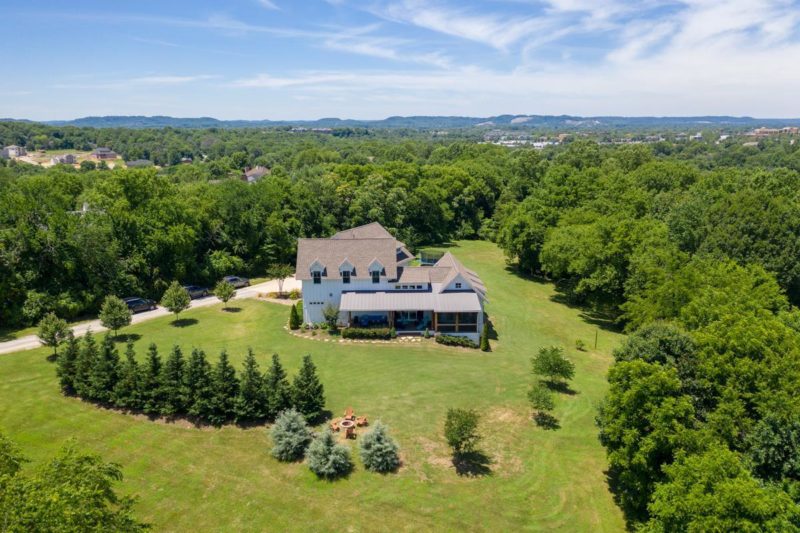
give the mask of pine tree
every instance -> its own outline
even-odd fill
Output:
[[[326,429],[319,437],[314,440],[308,448],[307,459],[310,470],[320,477],[328,479],[332,479],[346,475],[351,471],[353,466],[349,448],[336,442],[330,429]]]
[[[290,312],[289,322],[289,326],[291,330],[295,330],[299,329],[300,325],[300,319],[297,308],[296,304],[292,304]]]
[[[214,425],[221,425],[235,417],[235,405],[239,389],[239,384],[234,368],[230,363],[227,353],[223,350],[215,367],[212,376],[211,416],[208,421]]]
[[[399,449],[397,443],[388,434],[388,429],[385,425],[378,421],[372,430],[364,435],[360,443],[360,454],[365,468],[372,471],[384,473],[396,470],[400,466]]]
[[[263,384],[264,395],[266,399],[266,414],[268,419],[273,420],[283,411],[291,407],[292,402],[291,395],[291,388],[287,379],[287,375],[280,362],[279,356],[273,353],[271,365],[264,377]]]
[[[206,421],[210,415],[211,411],[212,381],[212,373],[210,365],[207,360],[205,354],[202,350],[194,349],[189,359],[184,376],[185,389],[187,394],[187,410],[190,416],[201,421]]]
[[[121,366],[119,379],[114,390],[114,403],[119,407],[134,410],[140,410],[143,406],[141,384],[141,372],[135,357],[135,353],[132,343],[128,343],[126,348],[125,359]]]
[[[180,347],[175,345],[161,370],[159,378],[161,399],[160,414],[169,417],[185,412],[186,397],[183,380],[184,368],[184,359]]]
[[[65,349],[57,359],[57,372],[62,392],[69,395],[75,394],[75,377],[77,360],[80,353],[80,346],[72,331],[69,331],[67,338],[67,344]]]
[[[160,377],[162,369],[162,363],[156,344],[151,344],[148,349],[147,357],[142,369],[141,386],[141,390],[143,402],[143,409],[145,413],[155,415],[160,413],[162,401],[161,396]]]
[[[295,461],[302,458],[308,446],[312,439],[312,432],[308,427],[305,419],[299,412],[292,408],[280,412],[270,432],[273,443],[271,454],[280,461]]]
[[[89,399],[100,402],[107,403],[112,402],[114,388],[118,379],[119,371],[119,355],[110,334],[106,334],[101,345],[98,357],[96,358],[89,375],[89,386],[90,394]]]
[[[90,375],[93,367],[98,356],[98,348],[93,335],[89,329],[84,337],[75,366],[75,375],[74,384],[77,395],[88,399],[90,394]]]
[[[300,371],[295,377],[292,387],[292,394],[293,404],[296,409],[305,416],[308,421],[311,422],[318,420],[322,415],[323,410],[325,406],[324,389],[316,373],[316,368],[312,360],[310,355],[304,355],[303,362]]]
[[[264,379],[260,372],[260,370],[252,349],[248,349],[248,353],[244,362],[244,367],[241,377],[241,381],[238,395],[235,406],[236,418],[238,422],[250,422],[266,418],[267,400],[263,383]]]

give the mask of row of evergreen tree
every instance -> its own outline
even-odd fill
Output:
[[[138,361],[132,344],[128,344],[122,361],[110,334],[106,335],[99,345],[90,331],[81,341],[70,334],[66,347],[57,358],[57,371],[62,391],[89,401],[155,416],[188,418],[198,423],[220,425],[231,422],[242,423],[256,423],[274,419],[283,410],[293,407],[309,421],[316,421],[322,416],[325,404],[324,391],[310,355],[304,356],[301,368],[291,384],[277,354],[273,355],[270,367],[262,374],[252,350],[248,351],[242,371],[238,376],[225,351],[221,352],[218,361],[212,365],[202,350],[194,349],[187,359],[177,344],[163,361],[155,344],[150,345],[143,362]]]

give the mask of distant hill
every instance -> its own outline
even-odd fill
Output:
[[[221,120],[210,117],[180,118],[165,116],[101,116],[84,117],[72,120],[46,121],[42,123],[58,126],[73,126],[103,128],[251,128],[278,127],[333,128],[354,127],[428,129],[481,128],[525,128],[601,130],[605,129],[678,128],[698,129],[712,127],[800,126],[800,119],[761,118],[722,116],[672,117],[635,117],[605,116],[587,117],[564,115],[501,115],[492,117],[439,116],[394,116],[379,120],[362,120],[331,118],[323,118],[316,120],[277,121],[269,120]]]

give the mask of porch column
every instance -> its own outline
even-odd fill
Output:
[[[437,321],[438,323],[437,316],[438,318],[438,313],[434,312],[433,315],[433,330],[436,331],[438,330],[438,326]]]

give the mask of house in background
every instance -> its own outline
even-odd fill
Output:
[[[144,159],[139,159],[137,160],[129,161],[125,163],[127,168],[144,168],[151,167],[155,164],[152,161]]]
[[[249,183],[253,183],[259,180],[265,175],[269,174],[271,172],[268,168],[261,166],[257,166],[255,167],[246,169],[243,175],[243,180]]]
[[[327,239],[298,239],[296,278],[302,282],[303,304],[303,322],[308,323],[324,322],[323,309],[329,305],[339,310],[339,323],[345,326],[387,325],[396,329],[399,334],[420,334],[427,329],[432,332],[468,337],[478,343],[483,325],[486,289],[476,273],[466,268],[450,253],[446,253],[431,266],[408,266],[414,258],[407,248],[377,222],[342,231]]]
[[[50,162],[54,165],[61,164],[75,164],[79,161],[75,154],[61,154],[63,155],[58,155],[51,158]]]
[[[26,148],[15,145],[11,145],[3,148],[0,156],[6,159],[10,159],[27,155]]]
[[[89,156],[97,160],[114,160],[118,158],[118,154],[106,147],[97,147]]]

